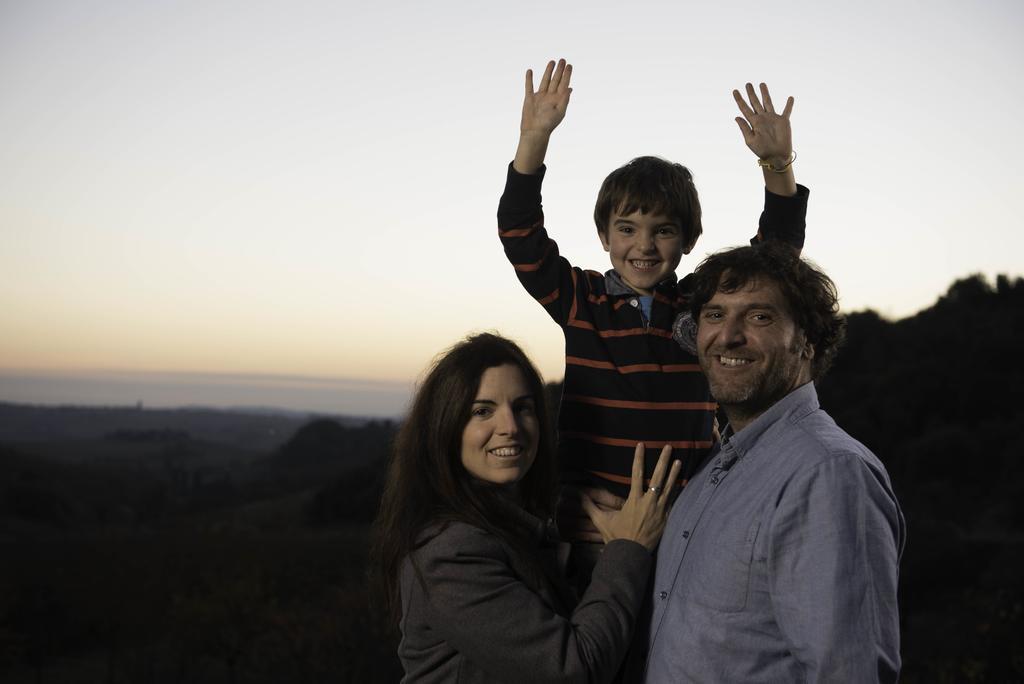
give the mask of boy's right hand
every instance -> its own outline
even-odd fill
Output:
[[[552,60],[548,63],[542,76],[538,89],[534,92],[533,71],[527,69],[525,81],[525,94],[522,111],[519,146],[512,166],[518,173],[531,174],[537,171],[543,163],[550,135],[564,118],[572,90],[569,86],[572,73],[572,65],[561,59],[557,63]]]
[[[572,72],[572,65],[567,63],[563,58],[556,64],[553,60],[548,63],[543,74],[537,92],[533,91],[533,72],[529,68],[526,73],[525,85],[526,89],[521,120],[521,134],[534,134],[549,135],[564,118],[571,93],[570,83]]]

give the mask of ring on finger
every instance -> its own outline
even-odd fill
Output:
[[[658,486],[651,486],[648,491],[652,493],[657,494],[661,491],[662,488]]]

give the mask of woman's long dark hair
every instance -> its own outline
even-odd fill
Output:
[[[400,615],[398,580],[404,558],[422,543],[421,534],[433,522],[458,520],[485,529],[518,546],[522,544],[521,534],[498,501],[500,491],[474,481],[461,462],[462,437],[485,370],[510,363],[520,369],[534,400],[540,438],[534,463],[518,484],[519,506],[544,520],[553,513],[557,479],[552,429],[542,380],[530,360],[514,342],[494,334],[474,334],[451,348],[437,359],[418,388],[410,410],[395,439],[380,507],[374,527],[370,559],[370,581],[388,614],[397,619]]]

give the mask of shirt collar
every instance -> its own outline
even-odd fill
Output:
[[[815,387],[813,382],[808,382],[794,390],[778,401],[737,433],[728,424],[722,434],[721,447],[718,458],[723,468],[728,469],[737,460],[743,458],[769,429],[782,420],[792,417],[799,417],[820,408]]]
[[[616,271],[614,269],[607,271],[604,275],[606,293],[612,295],[639,295],[636,291],[628,285]],[[677,282],[677,278],[675,274],[671,274],[657,285],[658,288],[674,288]]]

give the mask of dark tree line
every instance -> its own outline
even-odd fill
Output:
[[[908,521],[908,542],[901,569],[900,599],[903,624],[904,682],[1024,681],[1024,657],[1019,648],[1019,635],[1024,632],[1024,534],[1024,434],[1024,368],[1014,362],[1024,344],[1024,281],[1000,276],[994,287],[980,275],[956,281],[935,305],[912,317],[890,323],[871,311],[850,315],[847,343],[819,389],[822,404],[840,425],[874,451],[886,465]]]

